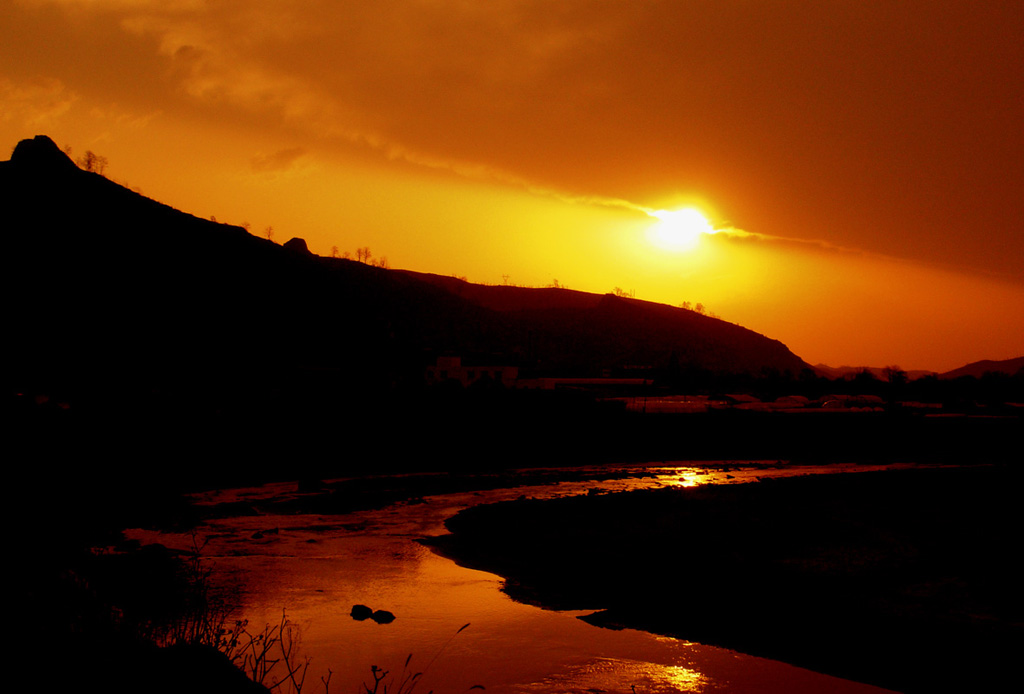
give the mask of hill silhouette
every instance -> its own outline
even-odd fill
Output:
[[[941,379],[954,379],[966,376],[980,378],[988,374],[1004,374],[1009,376],[1020,375],[1024,370],[1024,356],[1005,360],[983,360],[971,363],[940,375]]]
[[[745,328],[686,309],[609,294],[602,295],[558,288],[528,288],[472,284],[455,278],[419,273],[406,273],[446,290],[479,306],[495,311],[512,320],[532,338],[532,348],[548,368],[589,372],[633,366],[663,368],[671,364],[681,368],[700,368],[723,373],[760,375],[769,371],[797,373],[809,366],[793,354],[780,342],[766,338]]]
[[[124,688],[106,678],[107,689],[125,691],[150,672],[174,671],[199,691],[206,679],[177,665],[147,659],[77,628],[83,597],[61,593],[83,548],[107,545],[120,529],[190,520],[175,492],[183,488],[423,469],[430,471],[643,460],[784,458],[874,460],[876,456],[950,458],[986,462],[1012,455],[1019,418],[908,419],[902,416],[790,417],[743,411],[681,417],[642,416],[576,395],[424,387],[424,368],[442,354],[517,366],[523,376],[593,376],[642,373],[686,383],[692,372],[794,376],[808,366],[781,344],[744,328],[679,308],[613,296],[564,290],[481,286],[445,277],[314,256],[300,238],[278,246],[239,227],[202,219],[159,203],[76,166],[48,137],[22,141],[0,168],[0,208],[7,247],[3,277],[7,287],[7,422],[11,430],[9,485],[16,491],[11,515],[29,527],[14,534],[14,557],[27,557],[15,620],[31,626],[26,644],[59,643],[74,656],[68,671],[91,674],[125,661]],[[389,488],[379,495],[330,493],[332,507],[347,508],[388,496]],[[48,649],[39,650],[30,671],[52,666]],[[74,625],[74,639],[62,641],[61,625]],[[139,581],[154,596],[163,592]]]
[[[144,197],[97,174],[79,170],[47,136],[19,142],[8,162],[0,163],[0,189],[9,245],[11,296],[17,297],[10,321],[16,371],[22,387],[98,393],[132,389],[232,389],[240,383],[321,379],[332,386],[357,391],[419,382],[426,364],[442,353],[516,365],[530,374],[595,376],[629,366],[701,368],[724,373],[798,372],[808,366],[780,343],[743,328],[690,311],[652,303],[558,289],[487,287],[420,273],[386,270],[347,260],[318,257],[308,252],[300,238],[280,246],[237,227],[198,218]]]

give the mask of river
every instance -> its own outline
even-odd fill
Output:
[[[242,515],[206,521],[198,530],[204,559],[217,585],[230,589],[238,618],[248,619],[250,633],[280,623],[283,612],[300,637],[298,651],[310,661],[304,692],[324,692],[320,678],[331,672],[329,691],[354,694],[373,681],[371,665],[388,670],[389,691],[396,694],[408,656],[408,672],[423,672],[415,692],[462,693],[479,684],[491,693],[628,692],[816,693],[863,694],[885,690],[721,648],[628,630],[613,631],[592,626],[576,618],[588,612],[553,611],[515,602],[501,591],[502,579],[492,574],[463,568],[416,542],[421,537],[444,534],[444,520],[466,507],[525,496],[539,498],[676,485],[743,482],[766,477],[872,470],[883,466],[802,467],[756,463],[709,466],[691,463],[667,463],[643,468],[646,475],[638,478],[636,467],[623,467],[621,477],[436,495],[373,510],[336,515]],[[296,496],[295,483],[203,493],[193,497],[198,506]],[[190,547],[191,535],[131,530],[128,537],[183,549]],[[389,611],[397,617],[389,624],[355,620],[348,614],[355,603]]]

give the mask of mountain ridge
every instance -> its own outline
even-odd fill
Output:
[[[52,379],[54,369],[66,376],[136,380],[159,376],[166,383],[183,376],[202,378],[280,369],[331,369],[350,372],[341,380],[369,387],[420,379],[424,365],[437,355],[489,355],[534,373],[595,376],[629,367],[702,369],[725,373],[798,372],[809,366],[778,341],[730,323],[666,305],[562,289],[533,289],[479,285],[408,270],[387,270],[344,259],[325,258],[301,251],[301,239],[280,246],[237,227],[196,217],[140,195],[94,173],[81,170],[46,136],[20,142],[9,161],[0,163],[1,210],[7,221],[12,264],[8,279],[20,300],[12,320],[25,373]]]
[[[911,370],[906,372],[907,378],[913,380],[928,376],[935,376],[941,379],[948,380],[954,379],[964,376],[979,378],[988,372],[999,373],[1012,376],[1024,368],[1024,356],[1001,360],[982,360],[970,363],[945,372],[939,372],[927,370]],[[886,367],[862,366],[854,366],[844,365],[835,367],[820,363],[814,365],[813,369],[820,375],[833,380],[840,378],[851,378],[862,372],[870,372],[875,378],[882,379],[886,378]]]
[[[939,374],[939,378],[946,379],[954,379],[964,376],[982,377],[987,373],[1001,373],[1012,376],[1024,370],[1024,356],[1002,360],[982,360],[970,363],[947,372]]]

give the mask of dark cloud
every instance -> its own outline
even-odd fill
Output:
[[[30,64],[78,94],[128,102],[133,110],[283,136],[307,149],[368,150],[378,157],[580,198],[613,199],[659,208],[674,196],[703,195],[740,226],[773,236],[802,237],[815,228],[826,244],[997,270],[1024,278],[1024,195],[1024,70],[1024,15],[1017,0],[869,3],[862,0],[750,2],[737,0],[657,0],[622,4],[600,0],[455,2],[399,0],[374,2],[228,0],[214,4],[182,0],[24,0],[10,26],[31,26],[42,37],[31,41],[0,28],[21,66]],[[56,22],[53,7],[74,6]]]

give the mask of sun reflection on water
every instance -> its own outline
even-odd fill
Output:
[[[648,694],[667,694],[673,692],[703,692],[713,681],[697,670],[681,666],[612,658],[595,658],[571,667],[564,671],[550,676],[525,687],[527,691],[550,693],[556,691],[562,693],[581,694],[595,692],[604,692],[610,694],[632,694],[639,691]]]
[[[705,685],[709,681],[707,677],[698,671],[680,666],[662,666],[664,679],[672,686],[673,690],[684,692],[692,692],[701,691]]]
[[[689,487],[694,487],[701,483],[697,474],[683,474],[676,478],[676,486]]]

